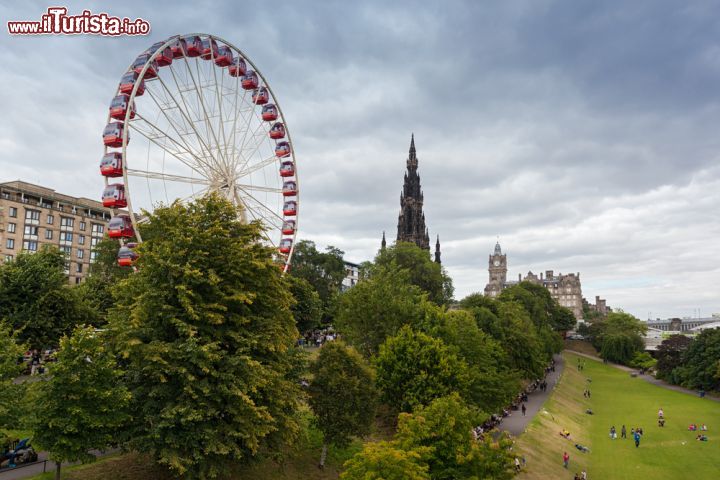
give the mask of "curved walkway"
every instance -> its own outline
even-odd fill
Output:
[[[544,392],[537,389],[528,395],[528,400],[525,404],[526,408],[526,415],[523,416],[521,410],[513,411],[510,416],[504,418],[502,422],[499,426],[499,429],[507,432],[515,436],[522,434],[525,430],[528,424],[541,408],[545,401],[550,395],[559,381],[565,363],[561,355],[554,355],[555,365],[555,371],[548,373],[545,379],[549,387]]]
[[[640,374],[636,369],[622,365],[609,362],[606,364],[618,369],[637,374],[637,378],[640,378],[652,384],[666,389],[688,394],[694,396],[698,396],[698,392],[679,386],[671,384],[647,374]],[[580,356],[597,361],[603,362],[602,358],[577,351],[568,349],[564,351]],[[710,395],[706,394],[704,398],[716,402],[720,402],[720,397]]]

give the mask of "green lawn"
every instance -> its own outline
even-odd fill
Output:
[[[572,478],[575,473],[586,467],[589,479],[673,480],[686,478],[700,480],[720,477],[720,403],[657,387],[616,368],[588,359],[582,359],[586,364],[583,372],[576,371],[577,355],[565,353],[566,367],[560,383],[540,414],[531,422],[526,433],[518,439],[517,447],[528,460],[526,471],[519,477],[525,479]],[[645,431],[640,445],[637,449],[630,438],[613,440],[609,439],[609,428],[614,425],[620,437],[620,428],[625,423],[629,436],[630,427],[639,426]],[[709,442],[695,441],[697,432],[688,431],[687,426],[691,423],[707,423]],[[665,427],[657,427],[657,411],[661,406],[664,410],[666,421]],[[571,455],[570,468],[566,471],[562,466],[563,450]],[[591,448],[590,453],[583,454],[574,447],[576,441]],[[564,439],[557,432],[566,427],[571,433],[571,440]],[[584,398],[582,393],[585,388],[590,388],[592,396],[589,400]],[[592,408],[594,415],[584,413],[586,408]]]

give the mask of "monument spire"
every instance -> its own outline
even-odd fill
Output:
[[[423,210],[423,195],[420,182],[420,178],[418,174],[418,162],[414,140],[414,134],[412,134],[407,164],[407,170],[404,177],[404,181],[403,190],[401,194],[401,208],[398,221],[398,228],[397,241],[412,242],[426,250],[430,251],[429,237],[425,221]]]

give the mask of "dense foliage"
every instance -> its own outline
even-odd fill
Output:
[[[20,405],[24,385],[15,383],[13,380],[21,373],[22,365],[18,363],[18,359],[22,358],[24,350],[24,346],[17,343],[16,340],[9,327],[0,322],[0,428],[4,428],[10,426],[12,422],[16,421],[20,410]]]
[[[604,320],[597,321],[590,326],[593,344],[600,353],[602,358],[612,362],[628,364],[632,361],[636,353],[644,351],[644,342],[642,336],[646,330],[646,326],[635,317],[622,311],[609,313]]]
[[[312,365],[310,370],[313,376],[310,386],[310,404],[317,419],[317,426],[323,434],[325,443],[320,464],[324,464],[327,443],[342,447],[347,446],[353,436],[363,436],[369,433],[376,409],[377,393],[374,385],[375,381],[373,372],[362,356],[352,348],[339,341],[326,343],[321,349],[318,358]]]
[[[286,278],[289,283],[290,291],[295,301],[291,307],[298,331],[302,334],[304,334],[320,327],[322,318],[323,308],[323,304],[317,292],[307,280],[299,277],[287,276]]]
[[[70,333],[76,324],[94,324],[97,320],[97,313],[82,298],[78,289],[70,287],[65,272],[65,255],[56,248],[47,246],[35,253],[20,253],[15,259],[0,266],[0,320],[4,320],[13,330],[19,341],[27,343],[29,347],[38,349],[57,346],[60,338]]]
[[[240,223],[232,205],[216,196],[208,196],[189,205],[176,204],[155,210],[142,232],[145,242],[138,247],[140,258],[137,272],[118,284],[117,304],[110,312],[110,327],[117,348],[128,371],[127,382],[133,397],[132,405],[131,446],[154,456],[158,462],[187,478],[212,478],[225,472],[231,463],[248,460],[264,448],[279,449],[280,444],[293,439],[297,432],[295,413],[300,398],[298,382],[292,377],[294,356],[290,355],[298,335],[290,309],[292,298],[268,247],[262,246],[260,225]]]
[[[423,461],[423,451],[401,449],[393,442],[382,442],[369,442],[363,445],[363,450],[345,463],[345,470],[340,476],[340,480],[430,480],[431,478],[428,472],[429,468]]]
[[[720,344],[720,328],[704,330],[698,335],[682,354],[681,363],[672,373],[673,379],[687,388],[710,390],[720,390]]]
[[[679,380],[673,376],[673,371],[682,364],[682,356],[684,352],[692,343],[692,339],[684,335],[672,335],[668,338],[662,341],[658,347],[656,353],[657,362],[656,367],[657,372],[656,377],[675,383]]]
[[[105,347],[106,341],[91,327],[77,327],[70,338],[65,337],[61,340],[56,362],[46,380],[32,384],[32,401],[33,411],[32,420],[33,442],[37,447],[48,452],[50,459],[56,462],[58,477],[61,463],[69,461],[93,462],[95,458],[90,449],[102,449],[117,441],[117,431],[127,422],[130,393],[120,381],[122,373],[117,367],[114,355]]]

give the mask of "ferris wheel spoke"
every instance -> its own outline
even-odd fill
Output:
[[[279,220],[280,225],[284,222],[284,218],[270,208],[247,191],[238,187],[242,190],[245,195],[242,199],[249,199],[253,201],[256,205],[260,207],[260,211],[265,213],[262,214],[263,218],[269,218]]]
[[[221,91],[223,87],[224,74],[220,76],[221,81],[218,87],[217,68],[211,67],[213,73],[215,89],[215,96],[217,101],[218,115],[218,128],[220,131],[219,137],[222,137],[224,150],[227,150],[227,140],[222,110],[222,98]],[[214,65],[215,59],[215,54],[213,49],[211,48],[211,61]],[[223,158],[227,159],[227,155],[223,153]],[[219,146],[219,151],[221,150]]]
[[[268,228],[267,220],[264,216],[260,214],[247,203],[242,197],[239,201],[240,201],[243,211],[249,213],[253,221],[259,221],[263,226],[261,233],[264,238],[272,245],[277,248],[277,241],[273,240],[267,233],[267,226]]]
[[[235,76],[234,100],[233,110],[235,111],[232,127],[230,132],[231,140],[226,146],[226,157],[231,159],[233,166],[234,171],[237,163],[235,159],[236,146],[235,148],[236,134],[237,120],[240,114],[241,110],[238,106],[239,95],[238,94],[238,89],[240,81],[240,75]],[[246,90],[243,90],[243,98],[247,92]],[[228,148],[232,148],[230,152],[227,151]]]
[[[204,195],[209,192],[210,188],[210,186],[204,188],[192,193],[192,194],[182,198],[178,199],[179,202],[184,204],[188,202],[189,201]]]
[[[142,178],[161,180],[184,183],[202,185],[209,185],[211,184],[210,180],[203,178],[197,178],[163,173],[138,170],[132,169],[127,169],[127,174],[130,176]]]
[[[251,166],[247,167],[243,170],[237,171],[234,178],[239,179],[251,174],[265,167],[273,164],[277,161],[277,157],[273,155],[273,156],[267,158]]]
[[[130,122],[129,125],[132,130],[138,133],[163,150],[203,177],[207,177],[209,172],[204,171],[198,165],[199,162],[193,152],[187,151],[184,146],[165,134],[160,128],[149,122],[136,113],[136,120],[139,118],[152,129],[160,134],[148,132],[138,126],[136,121]],[[159,140],[161,139],[169,140],[175,147],[179,147],[179,151],[172,150],[164,143]],[[192,160],[184,157],[186,153]]]
[[[282,188],[264,187],[264,186],[244,184],[235,184],[235,186],[243,190],[256,191],[273,193],[277,193],[281,194],[283,192]]]
[[[218,173],[217,169],[212,165],[193,152],[193,147],[186,142],[185,138],[190,132],[180,132],[175,123],[170,117],[160,103],[156,98],[151,89],[146,89],[152,99],[156,104],[177,136],[177,137],[187,152],[192,155],[194,159],[198,162],[197,168],[205,168],[208,170],[214,171]],[[148,122],[143,117],[143,121]],[[179,143],[175,141],[174,143]],[[177,106],[178,110],[179,106]]]

